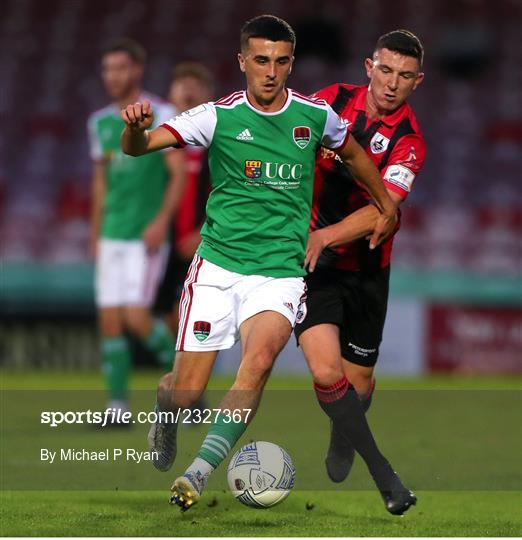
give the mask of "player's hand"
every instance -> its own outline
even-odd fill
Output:
[[[398,220],[396,210],[394,214],[386,213],[381,213],[377,219],[373,232],[369,237],[369,245],[370,251],[374,249],[390,236],[393,234]]]
[[[153,123],[154,117],[150,101],[144,99],[144,103],[137,102],[126,107],[121,111],[121,116],[127,126],[134,129],[142,130],[149,129]]]
[[[320,229],[310,233],[308,237],[308,241],[305,254],[304,268],[310,272],[314,271],[318,260],[322,252],[327,245],[326,239],[323,231]]]
[[[167,233],[168,226],[168,222],[164,219],[160,217],[157,217],[147,226],[142,236],[142,238],[148,251],[152,252],[156,251],[161,247],[165,240]]]

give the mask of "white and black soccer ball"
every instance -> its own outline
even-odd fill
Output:
[[[295,483],[295,468],[289,455],[282,447],[269,442],[259,441],[249,443],[238,450],[233,456],[229,464],[227,472],[228,484],[234,496],[245,505],[258,508],[267,508],[282,502],[289,494]]]

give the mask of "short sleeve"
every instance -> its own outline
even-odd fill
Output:
[[[425,141],[421,135],[417,134],[413,134],[404,137],[399,140],[393,150],[386,166],[382,171],[382,177],[387,188],[398,194],[404,199],[410,193],[417,175],[420,171],[425,161],[426,149]]]
[[[178,141],[181,146],[189,145],[196,146],[209,147],[212,141],[217,121],[215,106],[211,103],[206,103],[189,110],[165,122],[160,126],[171,131]]]
[[[94,161],[99,161],[103,159],[103,153],[100,141],[97,134],[96,125],[96,118],[92,115],[87,122],[87,127],[89,147],[90,158]]]
[[[322,138],[321,144],[326,147],[332,150],[340,150],[347,143],[349,136],[347,125],[343,121],[333,110],[328,104],[326,108],[327,117]]]

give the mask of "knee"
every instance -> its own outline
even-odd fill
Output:
[[[194,403],[197,402],[203,391],[191,389],[187,390],[189,387],[188,380],[174,380],[173,373],[168,373],[161,378],[158,386],[157,397],[158,403],[162,410],[166,410],[173,411],[178,409],[191,408]]]
[[[309,362],[309,367],[314,383],[323,386],[330,386],[342,379],[344,375],[340,365],[335,365],[324,362]]]
[[[175,377],[172,372],[164,376],[160,382],[160,386],[163,386],[168,393],[170,401],[170,410],[178,409],[191,408],[197,402],[204,392],[204,387],[201,386],[198,378],[191,373],[177,372]]]
[[[151,323],[150,319],[148,315],[143,313],[138,313],[128,310],[125,315],[125,323],[126,327],[131,333],[135,335],[139,338],[145,338],[150,332],[151,327]]]
[[[107,314],[102,311],[99,317],[99,326],[100,332],[103,337],[118,337],[122,335],[123,331],[123,323],[121,317],[115,313]]]
[[[362,395],[367,394],[370,390],[372,385],[373,375],[373,370],[368,370],[368,368],[363,368],[360,370],[352,370],[348,378],[349,381],[353,386],[358,394]]]

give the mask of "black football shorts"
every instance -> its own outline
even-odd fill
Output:
[[[358,365],[369,367],[374,366],[377,360],[386,316],[389,286],[390,266],[369,272],[356,272],[333,269],[317,269],[306,277],[307,289],[307,313],[305,319],[295,326],[294,330],[297,340],[304,331],[313,326],[327,323],[339,326],[341,351],[343,358]]]

